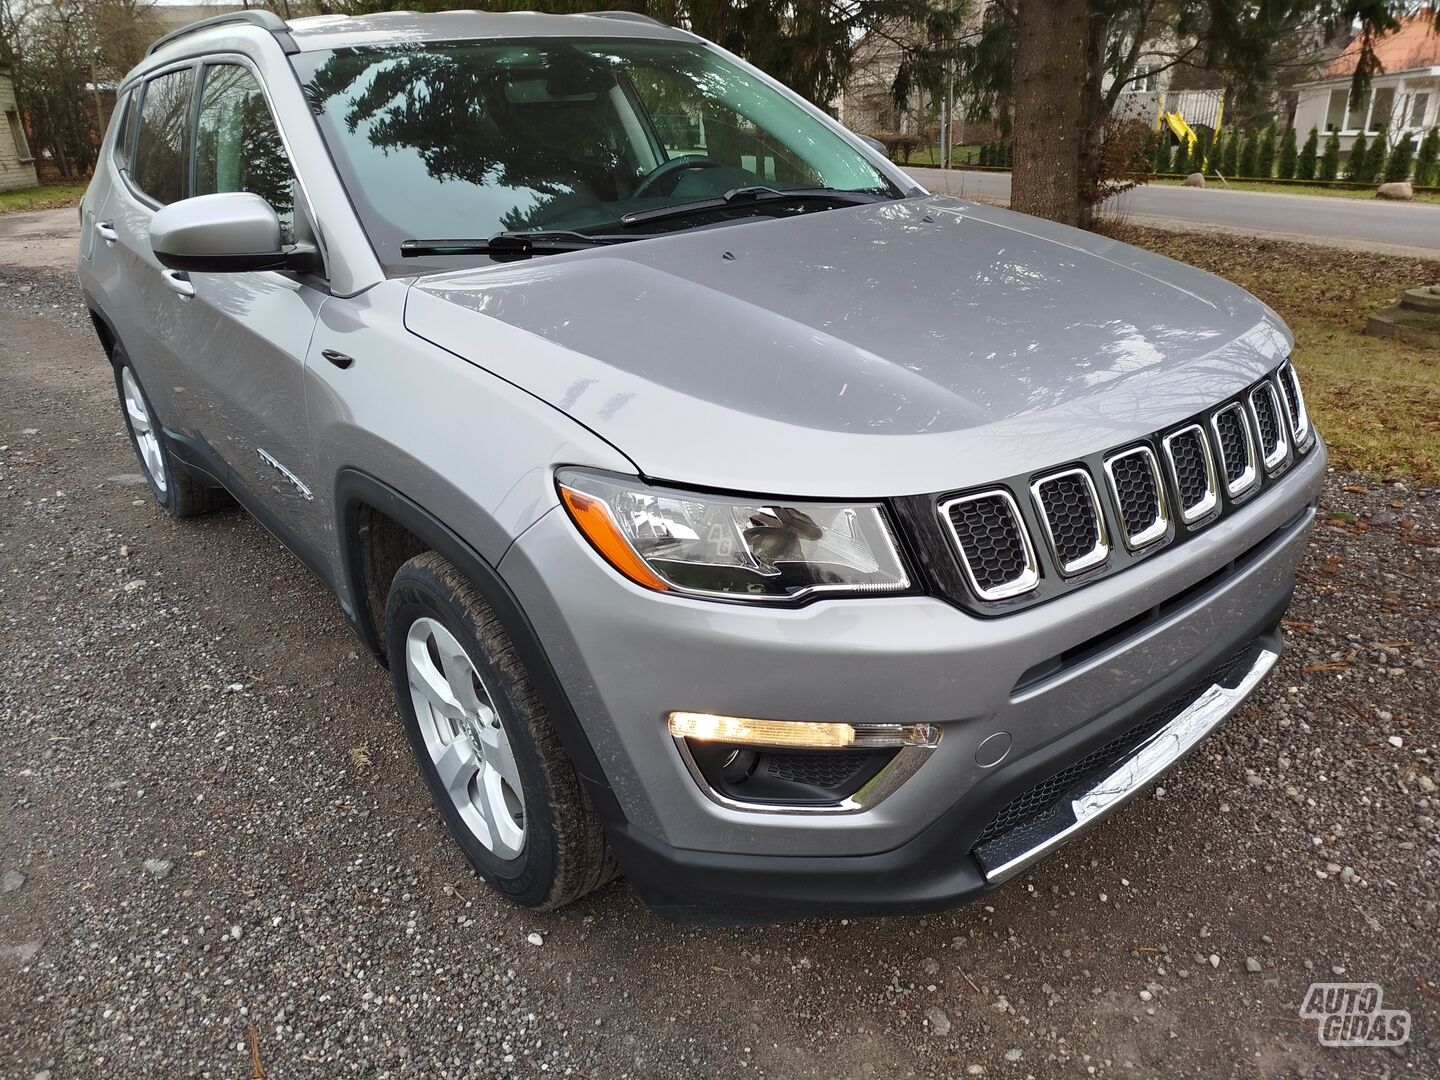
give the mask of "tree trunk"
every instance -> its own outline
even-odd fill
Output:
[[[1082,225],[1087,215],[1081,197],[1083,147],[1087,138],[1084,100],[1087,77],[1087,47],[1090,37],[1088,0],[1018,0],[1017,51],[1014,64],[1015,125],[1013,141],[1012,209],[1072,225]]]

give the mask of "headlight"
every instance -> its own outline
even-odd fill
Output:
[[[642,483],[579,470],[562,470],[558,477],[560,495],[575,524],[607,561],[631,580],[652,589],[723,598],[782,601],[819,593],[893,593],[908,590],[909,580],[882,507],[874,504],[751,501],[651,487]]]

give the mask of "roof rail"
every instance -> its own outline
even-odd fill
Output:
[[[275,37],[287,55],[297,53],[299,50],[290,34],[288,24],[272,11],[262,9],[233,12],[196,21],[157,39],[147,49],[146,56],[151,55],[161,48],[184,36],[213,27],[233,24],[254,26],[268,31]]]
[[[613,11],[601,11],[581,12],[579,13],[594,17],[637,22],[664,27],[668,25],[652,16],[637,12],[615,10]]]

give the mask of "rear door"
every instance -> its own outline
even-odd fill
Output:
[[[182,275],[194,295],[170,294],[180,332],[177,343],[195,387],[193,424],[209,450],[226,464],[232,489],[244,499],[260,504],[250,508],[293,546],[315,546],[321,532],[315,509],[304,392],[305,359],[326,291],[322,279],[258,270],[241,273],[193,273]],[[256,71],[242,58],[206,61],[199,74],[192,143],[192,195],[245,191],[263,196],[280,215],[285,243],[293,243],[297,228],[306,229],[304,210],[297,219],[298,184],[287,150]]]

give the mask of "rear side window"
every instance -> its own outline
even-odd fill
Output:
[[[184,197],[186,169],[186,132],[193,73],[188,69],[163,75],[149,81],[145,88],[135,149],[132,176],[139,189],[160,204],[168,204]]]
[[[249,192],[265,198],[277,212],[281,222],[284,242],[294,243],[294,174],[282,141],[260,86],[248,68],[232,64],[207,66],[202,86],[196,129],[195,195],[231,192]]]

